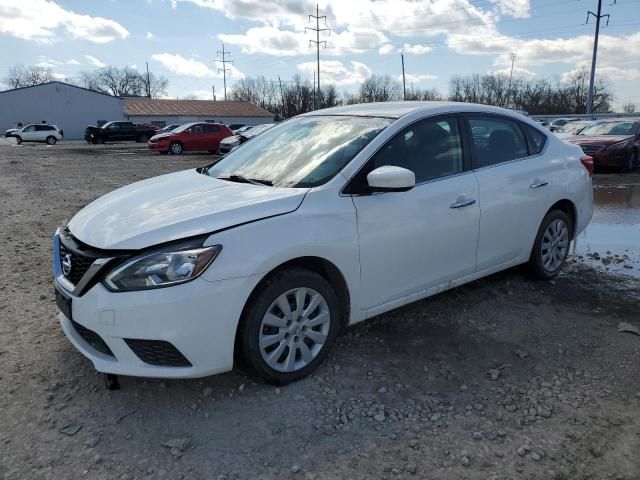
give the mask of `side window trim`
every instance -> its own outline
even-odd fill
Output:
[[[350,191],[361,186],[355,184],[364,181],[362,178],[364,172],[378,153],[406,129],[422,121],[436,121],[444,119],[452,119],[456,121],[459,135],[462,152],[462,171],[457,173],[437,178],[416,182],[416,187],[438,181],[455,177],[471,172],[471,146],[468,141],[465,134],[466,128],[464,124],[464,114],[460,112],[450,112],[422,117],[404,126],[385,142],[376,149],[350,178],[340,192],[340,195],[370,195],[361,191]],[[379,192],[378,193],[383,194],[386,192]]]

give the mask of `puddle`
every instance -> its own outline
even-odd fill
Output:
[[[587,229],[577,238],[572,247],[572,253],[582,257],[593,264],[598,265],[610,271],[640,277],[640,185],[622,185],[624,186],[594,187],[594,215]]]

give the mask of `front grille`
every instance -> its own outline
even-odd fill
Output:
[[[138,357],[145,363],[158,366],[183,367],[193,366],[172,344],[166,341],[156,340],[128,339],[124,339],[127,344]]]
[[[72,325],[80,336],[90,345],[95,349],[102,353],[107,355],[114,356],[112,352],[108,346],[104,341],[97,333],[93,331],[88,329],[75,321],[71,320]]]
[[[64,275],[72,284],[76,285],[91,266],[96,259],[95,257],[85,255],[71,250],[64,246],[62,242],[60,242],[60,261],[63,262],[68,254],[71,265],[71,269],[69,273]]]
[[[592,155],[596,153],[603,148],[603,145],[593,145],[589,144],[591,145],[581,145],[581,147],[584,153],[588,155]]]

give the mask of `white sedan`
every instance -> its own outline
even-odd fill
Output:
[[[308,113],[279,124],[214,164],[137,182],[103,196],[81,210],[54,237],[55,288],[61,326],[73,345],[101,372],[138,376],[177,378],[197,377],[224,372],[240,364],[269,382],[282,384],[301,379],[321,363],[342,328],[523,262],[537,278],[552,279],[564,265],[571,242],[586,226],[592,217],[592,161],[579,147],[562,142],[534,121],[510,110],[478,105],[442,102],[404,102],[346,106]]]

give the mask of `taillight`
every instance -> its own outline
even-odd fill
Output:
[[[590,177],[594,176],[593,175],[594,169],[594,161],[592,157],[590,156],[585,155],[580,158],[581,162],[587,170]]]
[[[59,133],[62,138],[64,135],[64,134],[63,130],[59,130]]]

